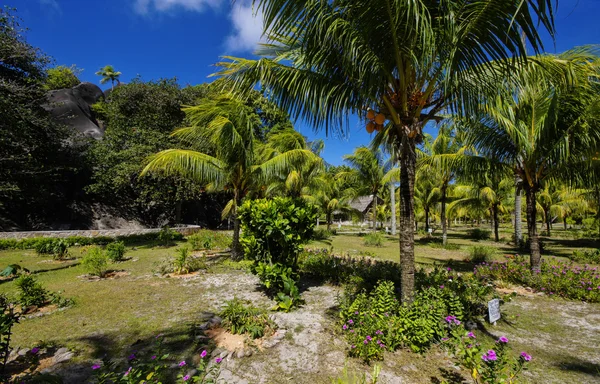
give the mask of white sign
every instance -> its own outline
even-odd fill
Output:
[[[431,228],[429,228],[428,231],[429,233],[433,233],[433,229]]]
[[[489,300],[488,305],[489,321],[490,323],[494,323],[501,318],[500,309],[500,303],[499,299],[494,299],[490,301]]]

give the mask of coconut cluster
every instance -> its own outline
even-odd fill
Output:
[[[386,119],[385,115],[382,113],[376,113],[374,110],[370,109],[367,112],[367,118],[369,121],[366,126],[366,129],[369,134],[373,132],[374,131],[378,131],[378,133],[382,129]]]

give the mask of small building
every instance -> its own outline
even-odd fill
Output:
[[[367,196],[360,196],[352,200],[349,204],[353,211],[353,213],[347,213],[339,211],[334,212],[335,220],[346,221],[352,221],[353,217],[357,218],[360,222],[372,221],[371,212],[374,201],[374,195],[369,195]],[[385,202],[379,197],[377,197],[378,204],[382,204]]]

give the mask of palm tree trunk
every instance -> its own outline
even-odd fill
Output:
[[[532,270],[539,271],[541,263],[541,254],[536,224],[536,201],[535,190],[525,183],[524,187],[526,194],[526,211],[530,253],[530,262]]]
[[[329,213],[326,214],[327,227],[327,231],[329,232],[331,227],[331,222],[332,222],[331,218],[331,214]]]
[[[447,233],[446,212],[446,186],[442,186],[441,207],[441,217],[442,231],[442,235],[443,245],[447,245]]]
[[[401,298],[403,302],[412,302],[414,295],[414,277],[415,273],[414,256],[414,233],[413,226],[415,221],[414,216],[414,188],[416,165],[416,141],[403,135],[400,162],[401,171],[400,180],[400,254],[401,276]]]
[[[429,231],[429,208],[425,208],[425,230],[427,233],[428,235]]]
[[[550,237],[551,235],[551,220],[552,220],[550,212],[546,212],[545,218],[546,216],[546,222],[547,236]]]
[[[495,241],[499,243],[499,226],[498,207],[498,203],[494,203],[492,206],[493,216],[494,225],[494,229]]]
[[[176,224],[180,224],[182,219],[181,220],[182,206],[182,201],[180,200],[176,202],[176,210],[175,208],[176,213],[175,222]]]
[[[372,208],[373,220],[373,231],[375,232],[377,229],[377,196],[375,193],[373,196],[373,204]]]
[[[235,205],[233,208],[233,219],[234,223],[232,244],[231,248],[232,260],[241,260],[243,257],[243,251],[241,247],[240,240],[240,234],[241,226],[240,220],[237,215],[237,208],[240,203],[238,196],[239,196],[239,192],[235,189],[234,192]]]
[[[396,234],[396,220],[395,199],[395,187],[393,183],[390,183],[390,192],[391,212],[391,233],[394,237]]]
[[[521,219],[522,205],[522,199],[521,194],[522,186],[521,188],[522,183],[522,179],[517,175],[515,178],[515,184],[516,188],[515,193],[514,216],[515,217],[514,228],[515,245],[518,247],[522,244],[522,223]]]

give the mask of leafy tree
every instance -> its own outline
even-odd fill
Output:
[[[588,202],[583,198],[586,191],[581,189],[577,189],[571,188],[566,185],[557,185],[554,183],[545,183],[543,187],[538,194],[538,209],[542,212],[543,221],[546,225],[547,236],[551,236],[552,222],[556,219],[563,221],[564,229],[567,230],[567,218],[575,212],[586,212],[588,209]]]
[[[70,67],[61,65],[47,70],[47,78],[44,87],[47,90],[55,90],[67,88],[71,88],[81,83],[80,79],[78,77],[82,70],[77,68],[74,64]]]
[[[66,216],[70,216],[69,200],[73,192],[66,189],[65,186],[75,186],[77,174],[81,168],[81,161],[68,142],[77,142],[69,129],[58,124],[41,106],[46,96],[44,85],[46,78],[45,69],[51,59],[26,42],[19,20],[11,8],[0,8],[0,228],[12,228],[16,227],[33,228],[58,222]]]
[[[329,173],[325,173],[315,178],[315,182],[320,186],[309,196],[308,201],[319,208],[320,212],[325,215],[325,219],[327,224],[327,230],[330,231],[335,212],[354,212],[349,202],[356,196],[356,192],[351,188],[344,189],[344,181],[342,177],[333,176]]]
[[[261,181],[289,169],[291,165],[313,159],[315,155],[307,149],[295,149],[276,154],[267,160],[258,155],[260,143],[255,136],[260,130],[261,122],[259,117],[252,108],[246,105],[243,100],[226,96],[222,96],[215,98],[202,100],[198,106],[183,108],[192,126],[176,130],[173,135],[196,149],[205,143],[209,144],[208,151],[202,152],[190,149],[166,149],[152,156],[143,170],[142,175],[158,172],[170,175],[181,175],[188,179],[207,184],[210,190],[216,191],[231,188],[233,196],[223,211],[222,218],[232,216],[234,220],[234,232],[232,244],[232,255],[235,260],[242,257],[240,245],[240,222],[237,216],[237,209],[244,197],[260,189]]]
[[[380,130],[376,137],[378,142],[388,142],[400,155],[400,194],[401,198],[400,249],[402,269],[401,298],[411,301],[414,291],[414,184],[416,164],[416,145],[423,140],[423,129],[428,122],[441,119],[437,114],[448,107],[463,113],[478,107],[478,100],[472,97],[478,85],[497,82],[504,74],[491,73],[485,63],[490,59],[517,57],[511,63],[522,60],[516,54],[524,55],[526,45],[520,35],[521,30],[534,50],[539,50],[542,41],[535,28],[540,23],[553,34],[552,4],[550,0],[407,1],[395,0],[255,0],[253,4],[263,11],[265,35],[272,43],[264,46],[256,60],[233,58],[219,64],[225,84],[241,91],[250,90],[259,82],[279,105],[296,117],[303,117],[317,129],[324,128],[326,132],[349,126],[348,116],[353,113],[365,118],[375,118]]]
[[[106,65],[99,70],[95,74],[102,78],[99,83],[104,84],[110,81],[111,83],[111,89],[114,89],[114,84],[116,80],[118,86],[120,82],[119,78],[122,73],[118,71],[116,71],[112,65]]]

